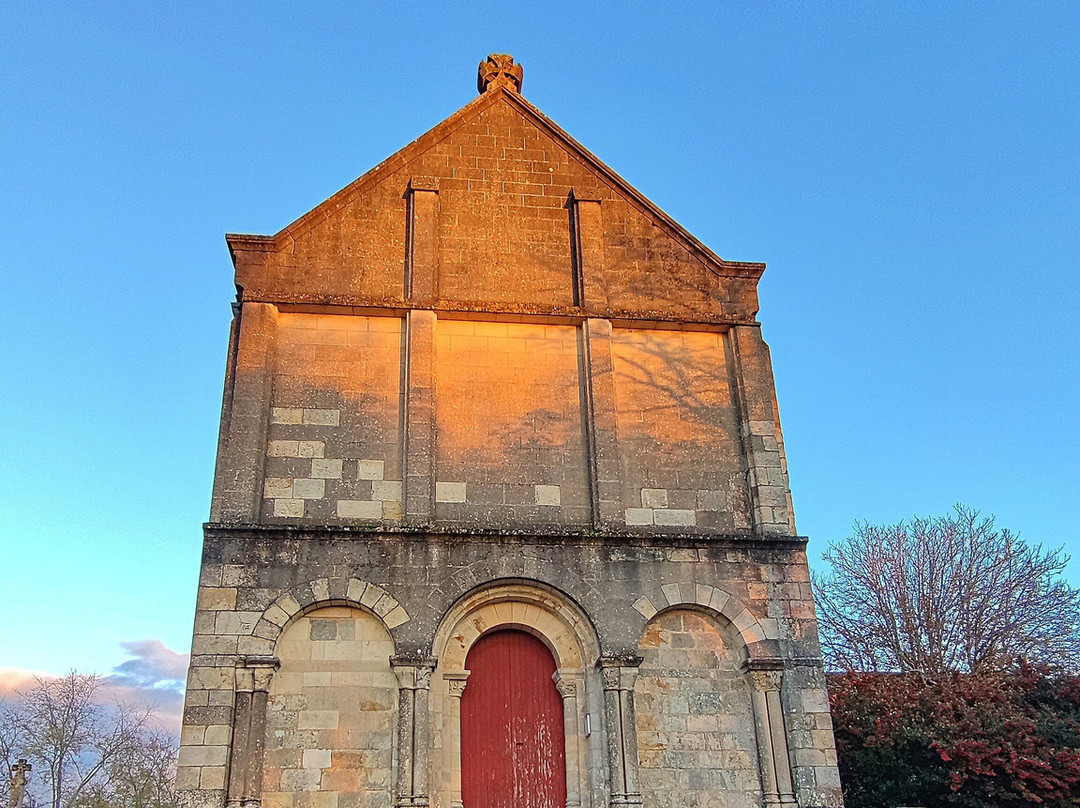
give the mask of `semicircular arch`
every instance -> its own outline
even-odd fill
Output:
[[[368,612],[377,617],[388,632],[408,621],[410,617],[402,605],[385,590],[377,585],[356,578],[330,577],[317,579],[292,587],[280,595],[263,611],[252,632],[254,636],[267,644],[266,653],[270,653],[285,629],[297,619],[312,611],[329,606],[344,606]]]
[[[582,670],[594,663],[599,655],[599,643],[595,629],[583,610],[572,598],[552,586],[535,580],[514,578],[497,580],[471,590],[456,601],[443,616],[433,640],[432,653],[439,658],[442,671],[463,671],[468,651],[479,637],[496,629],[519,629],[532,634],[546,644],[553,654],[559,668]]]
[[[740,598],[722,588],[704,584],[684,581],[657,587],[639,598],[632,605],[649,623],[658,613],[680,608],[702,611],[719,618],[721,624],[730,627],[730,632],[736,636],[750,658],[772,655],[772,641],[780,638],[776,619],[758,618]]]

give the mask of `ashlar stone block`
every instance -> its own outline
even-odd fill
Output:
[[[561,496],[560,486],[554,485],[535,485],[535,501],[537,505],[548,506],[560,506]]]
[[[436,482],[436,502],[445,503],[461,503],[466,502],[467,491],[465,482]]]

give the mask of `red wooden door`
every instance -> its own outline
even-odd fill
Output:
[[[551,678],[556,666],[551,653],[541,641],[520,630],[501,630],[481,637],[469,651],[465,664],[470,673],[461,704],[461,745],[462,797],[465,808],[564,808],[566,798],[565,744],[562,700]]]

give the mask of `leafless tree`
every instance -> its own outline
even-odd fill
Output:
[[[994,517],[982,518],[977,512],[957,504],[954,514],[881,526],[857,522],[852,536],[831,545],[823,557],[831,566],[830,574],[813,576],[826,666],[838,670],[919,671],[979,671],[1006,669],[1021,659],[1074,671],[1080,669],[1080,591],[1071,587],[1059,577],[1069,560],[1060,550],[1044,551],[1040,545],[1029,545],[1007,529],[996,529]]]
[[[34,768],[23,804],[25,808],[88,808],[95,806],[114,808],[166,808],[172,805],[170,787],[174,750],[169,739],[150,727],[151,710],[139,710],[119,703],[107,704],[100,701],[102,682],[98,677],[72,672],[58,679],[40,678],[19,697],[0,704],[0,756],[6,771],[17,758],[27,758]]]

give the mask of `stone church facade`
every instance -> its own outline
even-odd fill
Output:
[[[769,355],[756,318],[762,264],[725,261],[702,245],[521,96],[521,67],[497,54],[481,63],[476,100],[274,236],[229,235],[237,288],[210,523],[206,527],[177,782],[188,808],[530,808],[839,806],[839,783],[803,539],[795,531]]]

